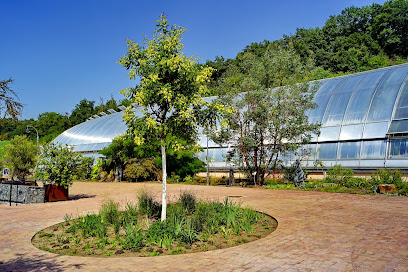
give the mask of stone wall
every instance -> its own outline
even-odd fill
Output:
[[[14,203],[21,203],[25,204],[32,203],[43,203],[45,196],[45,188],[43,187],[34,186],[20,185],[0,184],[0,201],[4,201],[9,202],[10,200],[10,185],[11,187],[11,201]]]

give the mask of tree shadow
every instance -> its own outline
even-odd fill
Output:
[[[75,195],[69,195],[69,199],[68,201],[74,200],[73,201],[81,199],[90,198],[94,198],[96,195],[79,194],[78,194],[73,194]]]
[[[28,256],[25,254],[17,254],[16,258],[6,261],[0,261],[0,271],[8,272],[23,271],[52,271],[61,272],[66,270],[70,268],[81,269],[83,264],[64,265],[64,261],[60,261],[53,257],[47,257],[43,255]]]

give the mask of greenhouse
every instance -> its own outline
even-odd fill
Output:
[[[337,164],[357,170],[365,170],[376,169],[384,167],[408,169],[408,63],[399,65],[333,78],[318,81],[319,88],[315,96],[315,101],[319,107],[308,112],[310,122],[317,122],[322,124],[320,135],[312,138],[311,144],[303,148],[309,151],[309,155],[302,158],[303,167],[313,167],[314,162],[318,160],[322,162],[325,169]],[[110,144],[113,138],[125,132],[127,127],[122,118],[123,112],[116,112],[110,109],[109,114],[102,113],[83,123],[69,129],[57,137],[53,142],[60,144],[72,146],[74,151],[97,157],[99,151]],[[224,162],[229,146],[219,146],[201,134],[199,144],[204,148],[204,152],[196,155],[204,161],[207,147],[210,160],[210,170],[224,170],[234,167]],[[286,158],[289,165],[298,157],[294,155]],[[134,106],[136,114],[142,115],[141,108]]]

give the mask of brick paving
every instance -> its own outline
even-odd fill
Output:
[[[70,189],[70,195],[76,195],[78,199],[62,202],[9,206],[7,202],[0,204],[0,271],[236,271],[385,271],[408,271],[408,197],[373,196],[295,191],[284,191],[248,188],[168,185],[169,198],[175,198],[181,190],[192,190],[201,198],[220,199],[227,195],[241,195],[240,201],[276,218],[279,224],[277,230],[268,236],[253,242],[235,247],[207,252],[170,256],[144,257],[122,257],[106,258],[63,256],[39,250],[31,244],[31,238],[39,230],[62,221],[66,213],[76,215],[97,210],[104,201],[109,198],[122,203],[135,200],[137,194],[142,188],[152,190],[160,197],[161,184],[147,183],[83,183],[77,182]],[[79,193],[88,197],[78,197]]]

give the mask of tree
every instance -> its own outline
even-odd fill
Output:
[[[69,117],[70,125],[74,126],[81,123],[85,121],[94,114],[94,109],[95,101],[89,101],[86,99],[82,99],[75,107],[75,109],[74,109]]]
[[[23,105],[15,100],[16,98],[18,99],[16,92],[12,90],[9,86],[9,84],[13,83],[13,79],[9,78],[11,79],[5,80],[1,80],[0,83],[0,115],[3,110],[3,115],[2,119],[8,116],[12,117],[13,119],[17,119],[17,117],[21,115],[21,110],[22,112]]]
[[[50,142],[52,140],[71,126],[69,126],[69,121],[68,117],[58,113],[52,112],[47,112],[39,114],[38,119],[35,125],[34,125],[37,129],[40,137],[40,141],[46,143]]]
[[[12,178],[16,177],[21,180],[30,174],[30,170],[34,168],[36,162],[37,152],[37,146],[33,142],[29,141],[25,135],[21,136],[15,136],[10,142],[7,146],[5,153],[3,157],[3,161],[11,170],[11,174]]]
[[[83,160],[81,154],[73,152],[71,147],[58,145],[51,143],[52,144],[45,145],[42,151],[39,161],[40,166],[37,171],[36,176],[37,177],[49,183],[57,185],[63,186],[67,188],[72,185],[72,181],[76,179],[82,175],[82,171],[86,171],[82,168],[90,161],[86,160]]]
[[[166,168],[166,147],[171,146],[175,149],[182,149],[182,140],[191,145],[197,139],[197,127],[196,116],[201,106],[205,104],[201,97],[208,91],[205,84],[211,76],[212,69],[203,67],[196,64],[196,59],[186,57],[182,52],[183,46],[180,39],[186,29],[176,25],[170,27],[165,16],[161,15],[157,23],[152,40],[145,39],[142,46],[128,39],[128,53],[118,62],[129,70],[130,79],[140,78],[140,83],[133,88],[129,88],[121,91],[125,96],[142,107],[144,116],[140,118],[136,117],[131,107],[127,107],[124,117],[129,129],[129,133],[134,135],[136,144],[142,145],[148,135],[159,140],[161,147],[163,182],[161,221],[165,220],[167,203],[166,182],[167,175]]]
[[[235,112],[225,112],[224,121],[229,125],[223,127],[214,137],[217,142],[231,144],[233,151],[230,156],[247,174],[249,179],[258,185],[263,185],[265,176],[269,170],[275,170],[280,166],[281,158],[291,152],[295,152],[301,145],[310,141],[310,134],[318,132],[319,125],[309,123],[306,115],[306,111],[316,106],[313,100],[316,88],[305,82],[301,83],[295,83],[304,81],[313,70],[313,65],[309,63],[303,64],[293,48],[282,49],[270,47],[260,60],[254,58],[251,54],[244,57],[248,71],[246,75],[238,77],[237,76],[226,78],[222,87],[230,90],[219,100],[234,108]]]
[[[143,156],[146,152],[150,151],[149,149],[145,150],[144,148],[138,148],[135,144],[133,139],[131,135],[121,135],[113,139],[111,144],[100,151],[99,154],[102,154],[105,158],[102,164],[102,170],[109,172],[113,171],[117,171],[120,177],[123,170],[128,159],[136,157]]]

